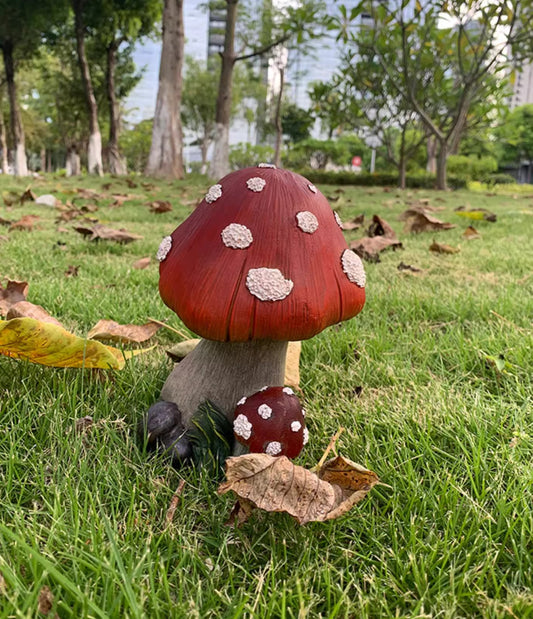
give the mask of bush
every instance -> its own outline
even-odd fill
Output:
[[[496,159],[490,156],[482,157],[458,155],[449,155],[447,162],[447,170],[451,176],[463,177],[469,180],[479,180],[488,175],[497,171],[498,165]]]
[[[305,168],[298,172],[314,183],[321,184],[365,186],[384,186],[397,187],[399,183],[399,179],[398,174],[392,173],[376,173],[372,174],[362,173],[358,174],[350,171],[343,171],[337,172]],[[436,186],[436,180],[435,176],[428,174],[409,174],[406,178],[406,187],[412,188],[434,189]],[[449,188],[456,189],[466,188],[467,184],[467,180],[463,178],[448,176],[447,180]]]
[[[231,168],[235,170],[251,166],[256,165],[262,162],[271,162],[274,155],[274,150],[271,146],[254,145],[247,143],[240,143],[230,148],[230,156],[229,156]]]
[[[517,181],[512,175],[504,173],[497,173],[493,174],[489,174],[482,178],[482,182],[492,186],[500,184],[515,184]]]

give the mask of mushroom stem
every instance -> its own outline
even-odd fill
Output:
[[[253,340],[248,342],[227,343],[202,339],[195,349],[176,365],[163,386],[161,396],[163,400],[174,402],[182,414],[182,422],[186,427],[190,427],[190,419],[201,403],[208,400],[222,410],[231,422],[238,401],[244,396],[248,396],[268,385],[283,385],[288,341]]]

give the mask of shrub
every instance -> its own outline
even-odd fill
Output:
[[[517,181],[512,175],[504,173],[496,173],[492,174],[489,174],[480,179],[485,183],[492,186],[500,184],[515,184]]]
[[[321,184],[365,186],[385,186],[396,187],[399,183],[399,178],[397,173],[376,173],[372,174],[362,173],[358,174],[350,171],[333,171],[317,170],[310,168],[300,169],[299,173],[314,183]],[[436,180],[435,176],[428,174],[409,174],[406,178],[406,186],[409,188],[415,188],[434,189],[436,186]],[[467,185],[467,180],[463,178],[448,176],[447,180],[449,188],[456,189],[465,188]]]
[[[232,169],[238,169],[255,165],[262,162],[268,162],[272,161],[274,154],[273,148],[269,146],[255,145],[248,143],[240,143],[230,148],[230,164]]]
[[[482,157],[458,155],[449,155],[447,162],[447,170],[451,176],[465,177],[468,180],[479,180],[488,175],[497,171],[498,165],[495,158],[488,156]]]

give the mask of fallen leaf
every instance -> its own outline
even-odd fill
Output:
[[[81,433],[86,433],[89,428],[93,426],[94,422],[92,416],[85,416],[76,420],[75,428],[76,432]]]
[[[392,228],[384,219],[377,215],[374,215],[371,223],[368,229],[367,233],[368,237],[372,237],[381,236],[392,239],[397,239],[396,234]]]
[[[126,244],[143,238],[142,236],[130,233],[123,229],[115,229],[109,228],[101,224],[96,224],[90,227],[84,226],[75,226],[74,229],[84,236],[88,236],[90,241],[97,240],[108,240]]]
[[[400,262],[397,267],[398,270],[403,271],[408,271],[416,273],[418,273],[422,272],[422,269],[415,267],[411,265]]]
[[[103,183],[101,186],[104,191],[108,191],[111,188],[112,184],[113,183],[108,182],[107,183]]]
[[[150,265],[151,261],[151,257],[145,257],[138,260],[132,264],[132,268],[141,270],[146,268]]]
[[[23,215],[18,221],[14,222],[10,225],[9,230],[10,231],[16,230],[29,231],[33,230],[33,227],[36,221],[39,220],[39,216],[35,215]]]
[[[78,276],[79,266],[71,265],[70,264],[65,272],[64,271],[65,276],[70,277],[76,277]]]
[[[123,325],[111,320],[100,320],[87,334],[88,339],[97,340],[107,340],[125,343],[140,343],[148,340],[162,327],[154,322],[149,322],[143,325]]]
[[[0,217],[0,225],[5,225],[9,226],[13,224],[14,223],[12,220],[8,220]]]
[[[146,182],[142,182],[141,184],[143,188],[147,191],[153,191],[156,189],[156,185],[155,185],[152,183]]]
[[[418,233],[427,231],[444,230],[451,229],[457,227],[453,224],[444,222],[426,213],[418,211],[411,211],[414,213],[406,218],[405,232]]]
[[[481,234],[473,227],[472,226],[468,226],[462,234],[462,237],[466,239],[467,240],[472,240],[479,239],[481,238]]]
[[[38,612],[44,615],[49,615],[53,607],[54,596],[53,596],[49,587],[45,585],[41,589],[38,596]]]
[[[364,221],[364,214],[360,214],[351,220],[347,222],[343,222],[342,228],[345,230],[349,231],[350,230],[354,230],[359,228],[363,225]]]
[[[3,201],[5,206],[10,207],[18,201],[18,196],[14,194],[11,192],[4,191],[2,194]]]
[[[402,243],[396,239],[393,239],[382,236],[377,236],[375,237],[364,237],[358,240],[352,241],[349,246],[351,249],[363,259],[372,262],[380,262],[379,254],[390,247],[395,250],[403,248]]]
[[[200,338],[191,338],[178,343],[174,345],[170,348],[166,350],[167,355],[175,362],[179,362],[195,349],[201,340]]]
[[[19,199],[20,204],[22,204],[27,201],[35,201],[37,196],[36,196],[32,190],[28,187],[21,195]]]
[[[172,211],[172,207],[170,203],[171,202],[158,200],[150,203],[149,202],[150,212],[154,213],[159,214]]]
[[[27,282],[11,280],[7,280],[5,288],[0,284],[0,315],[5,316],[12,305],[21,301],[25,301],[27,297],[29,286]]]
[[[47,366],[58,367],[114,369],[118,370],[123,368],[126,359],[149,350],[122,351],[105,345],[100,342],[79,337],[67,331],[63,327],[29,318],[15,318],[7,321],[0,321],[0,354],[15,359],[20,359]]]
[[[490,222],[497,222],[497,215],[483,208],[472,209],[468,209],[467,210],[465,206],[461,206],[454,209],[457,215],[473,220],[477,220],[478,221],[482,220]]]
[[[76,192],[81,198],[94,200],[97,201],[105,196],[91,189],[81,188],[76,188]]]
[[[137,183],[136,183],[130,179],[126,178],[125,181],[129,188],[135,188],[138,186]]]
[[[22,300],[10,306],[6,314],[6,319],[9,320],[17,318],[31,318],[43,322],[63,327],[60,322],[49,314],[43,307],[24,300]]]
[[[238,507],[233,513],[233,521],[241,524],[249,518],[254,507],[270,512],[286,512],[302,524],[315,521],[321,522],[342,516],[365,497],[374,486],[380,482],[376,474],[340,456],[335,457],[324,464],[316,474],[300,466],[295,465],[285,456],[275,457],[265,454],[254,454],[228,458],[226,462],[226,481],[219,486],[218,493],[222,495],[230,491],[234,492],[238,498]]]
[[[436,253],[449,254],[455,254],[460,252],[460,249],[453,247],[449,245],[440,243],[433,241],[429,248],[429,250]]]

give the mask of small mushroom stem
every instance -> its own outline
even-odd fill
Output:
[[[288,341],[253,340],[248,342],[228,343],[203,339],[182,361],[175,366],[162,388],[161,399],[176,403],[182,415],[182,422],[186,427],[190,427],[190,419],[201,403],[208,400],[222,410],[231,422],[238,401],[244,396],[248,396],[266,386],[283,385]]]

